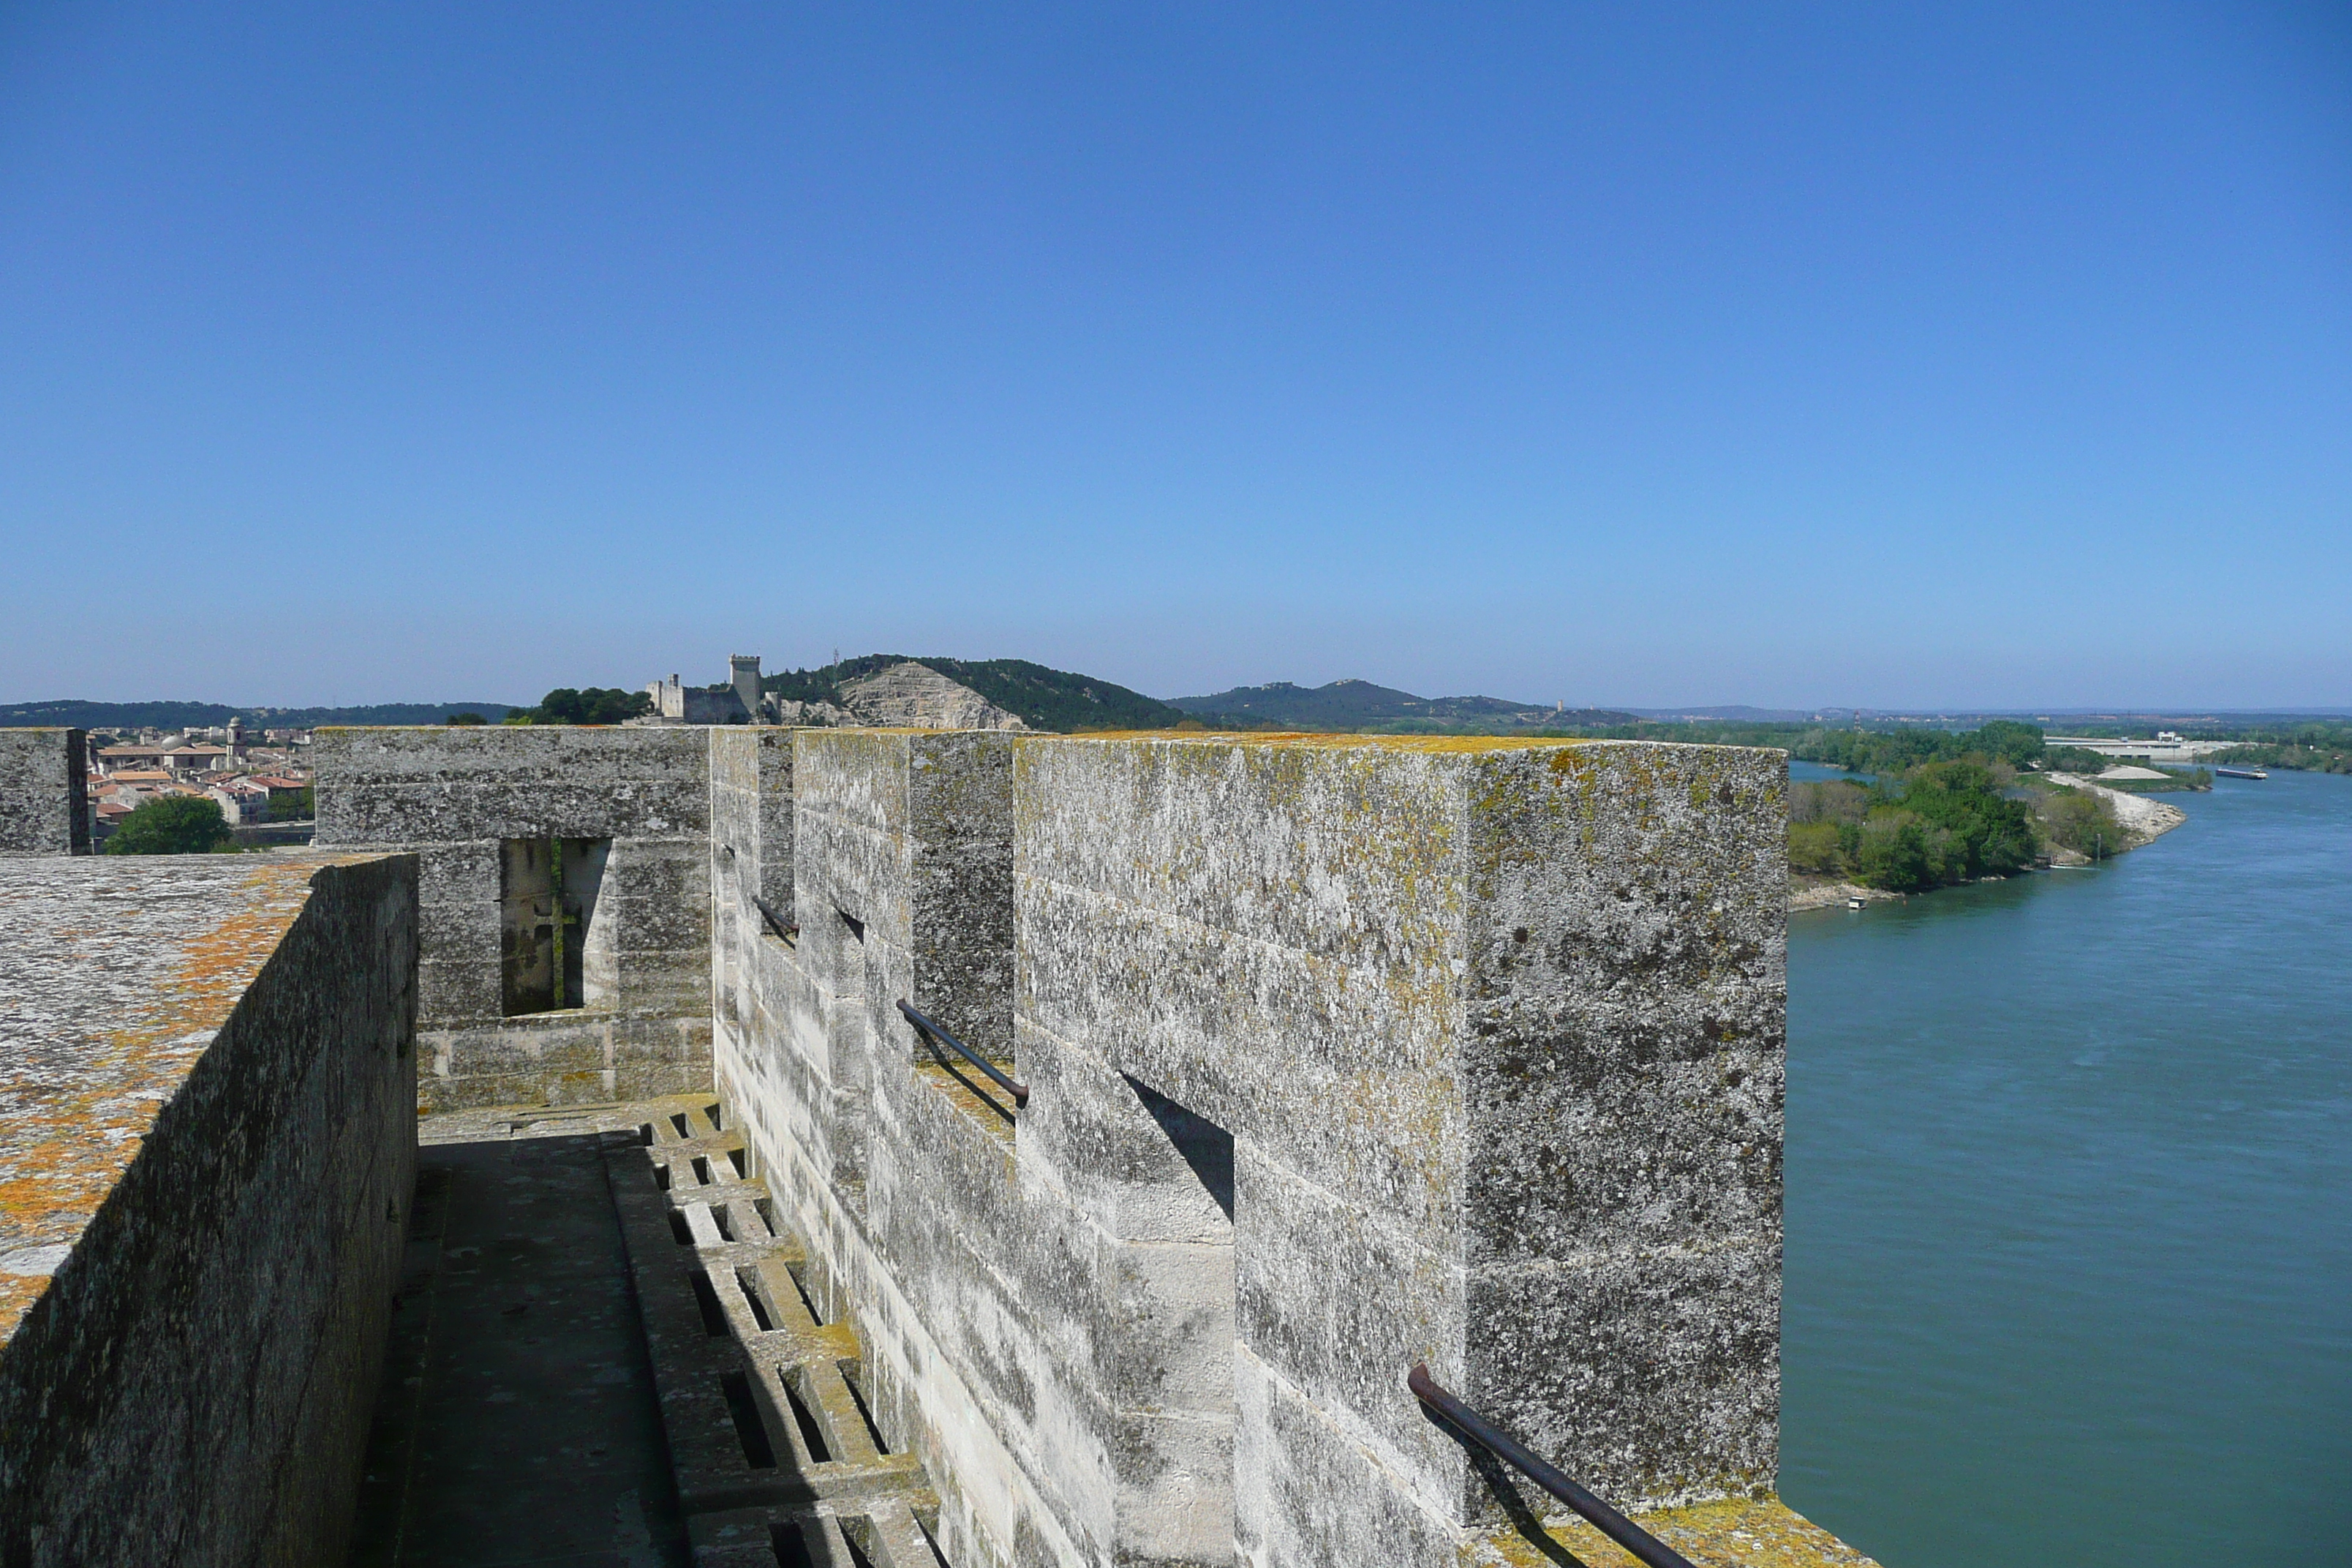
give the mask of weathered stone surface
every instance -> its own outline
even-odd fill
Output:
[[[1604,1492],[1633,1503],[1769,1490],[1776,1426],[1783,933],[1779,898],[1783,776],[1777,754],[1710,748],[1441,742],[1025,742],[1016,770],[1021,1023],[1181,1102],[1234,1134],[1240,1343],[1426,1510],[1466,1526],[1493,1506],[1452,1443],[1402,1386],[1412,1360]],[[1243,1521],[1243,1535],[1312,1543],[1335,1517]],[[1263,1507],[1304,1506],[1307,1493],[1265,1492]]]
[[[425,1053],[419,1103],[426,1110],[517,1102],[574,1103],[672,1092],[693,1085],[675,1057],[628,1048],[635,1026],[666,1026],[665,1042],[707,1041],[712,998],[710,908],[712,731],[690,727],[479,727],[320,730],[314,749],[320,844],[412,848],[420,854],[423,918],[420,1014]],[[555,838],[609,842],[583,945],[584,994],[555,1011],[503,1016],[501,841]]]
[[[0,870],[0,1560],[13,1564],[302,1563],[340,1561],[402,1244],[401,1220],[414,1177],[415,864],[410,858],[138,858],[15,862]]]
[[[827,1289],[857,1311],[877,1394],[902,1412],[941,1491],[944,1542],[957,1563],[1454,1563],[1488,1540],[1501,1512],[1486,1483],[1402,1386],[1413,1360],[1629,1505],[1769,1488],[1777,1382],[1781,764],[1774,753],[1653,746],[1158,738],[1014,741],[1010,801],[898,734],[806,731],[794,740],[796,942],[741,935],[719,1047],[719,1078]],[[908,994],[1030,1084],[1023,1113],[976,1073],[929,1064],[889,1005]],[[1009,961],[1015,984],[1002,1005],[990,978]]]
[[[88,854],[90,845],[86,782],[87,748],[84,730],[61,728],[0,729],[0,855]]]

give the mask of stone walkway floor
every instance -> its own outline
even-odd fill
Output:
[[[552,1119],[536,1126],[493,1121],[479,1115],[436,1119],[421,1125],[420,1178],[406,1267],[360,1500],[351,1568],[492,1568],[530,1563],[555,1568],[684,1568],[689,1558],[639,1314],[600,1148],[607,1132],[592,1115]]]

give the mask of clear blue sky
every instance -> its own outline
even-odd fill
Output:
[[[535,697],[551,685],[721,678],[730,650],[796,665],[866,650],[1032,658],[1167,695],[1357,675],[1419,690],[1601,703],[2344,705],[2352,691],[2352,9],[2284,4],[1392,7],[392,5],[0,4],[0,699],[194,697],[249,703]]]

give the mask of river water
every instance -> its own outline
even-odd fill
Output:
[[[2352,778],[2277,772],[2263,783],[2219,780],[2211,795],[2169,795],[2189,819],[2168,837],[2105,866],[1939,892],[1896,904],[1790,917],[1782,1492],[1790,1504],[1894,1568],[2063,1563],[2088,1568],[2213,1568],[2220,1563],[2352,1563]]]

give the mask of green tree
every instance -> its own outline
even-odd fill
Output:
[[[467,727],[486,725],[487,721],[483,715],[467,710],[450,713],[444,722],[448,726]]]
[[[2124,850],[2128,841],[2110,802],[2102,796],[2086,792],[2063,788],[2051,791],[2040,803],[2039,814],[2047,835],[2053,843],[2095,859],[2109,858]]]
[[[1882,808],[1860,827],[1855,860],[1860,879],[1869,886],[1905,892],[1923,890],[1936,886],[1938,880],[1937,858],[1931,855],[1926,826],[1916,816],[1901,810]]]
[[[1792,870],[1813,874],[1836,875],[1843,867],[1839,824],[1832,820],[1792,824],[1789,832],[1789,863]]]
[[[2018,767],[2039,760],[2044,752],[2044,731],[2037,725],[2010,721],[1995,720],[1987,722],[1975,731],[1958,738],[1969,743],[1970,749]]]
[[[231,844],[234,837],[216,802],[206,796],[170,795],[148,801],[128,815],[105,844],[105,853],[157,855],[209,853]]]
[[[651,698],[646,692],[608,689],[556,689],[547,693],[527,721],[541,724],[616,724],[651,711]],[[515,721],[510,714],[508,722]]]
[[[1993,770],[1971,761],[1928,763],[1916,769],[1906,782],[1900,799],[1905,809],[1949,835],[1950,861],[1945,870],[1951,879],[2011,876],[2032,863],[2036,845],[2027,805],[2002,796]]]

